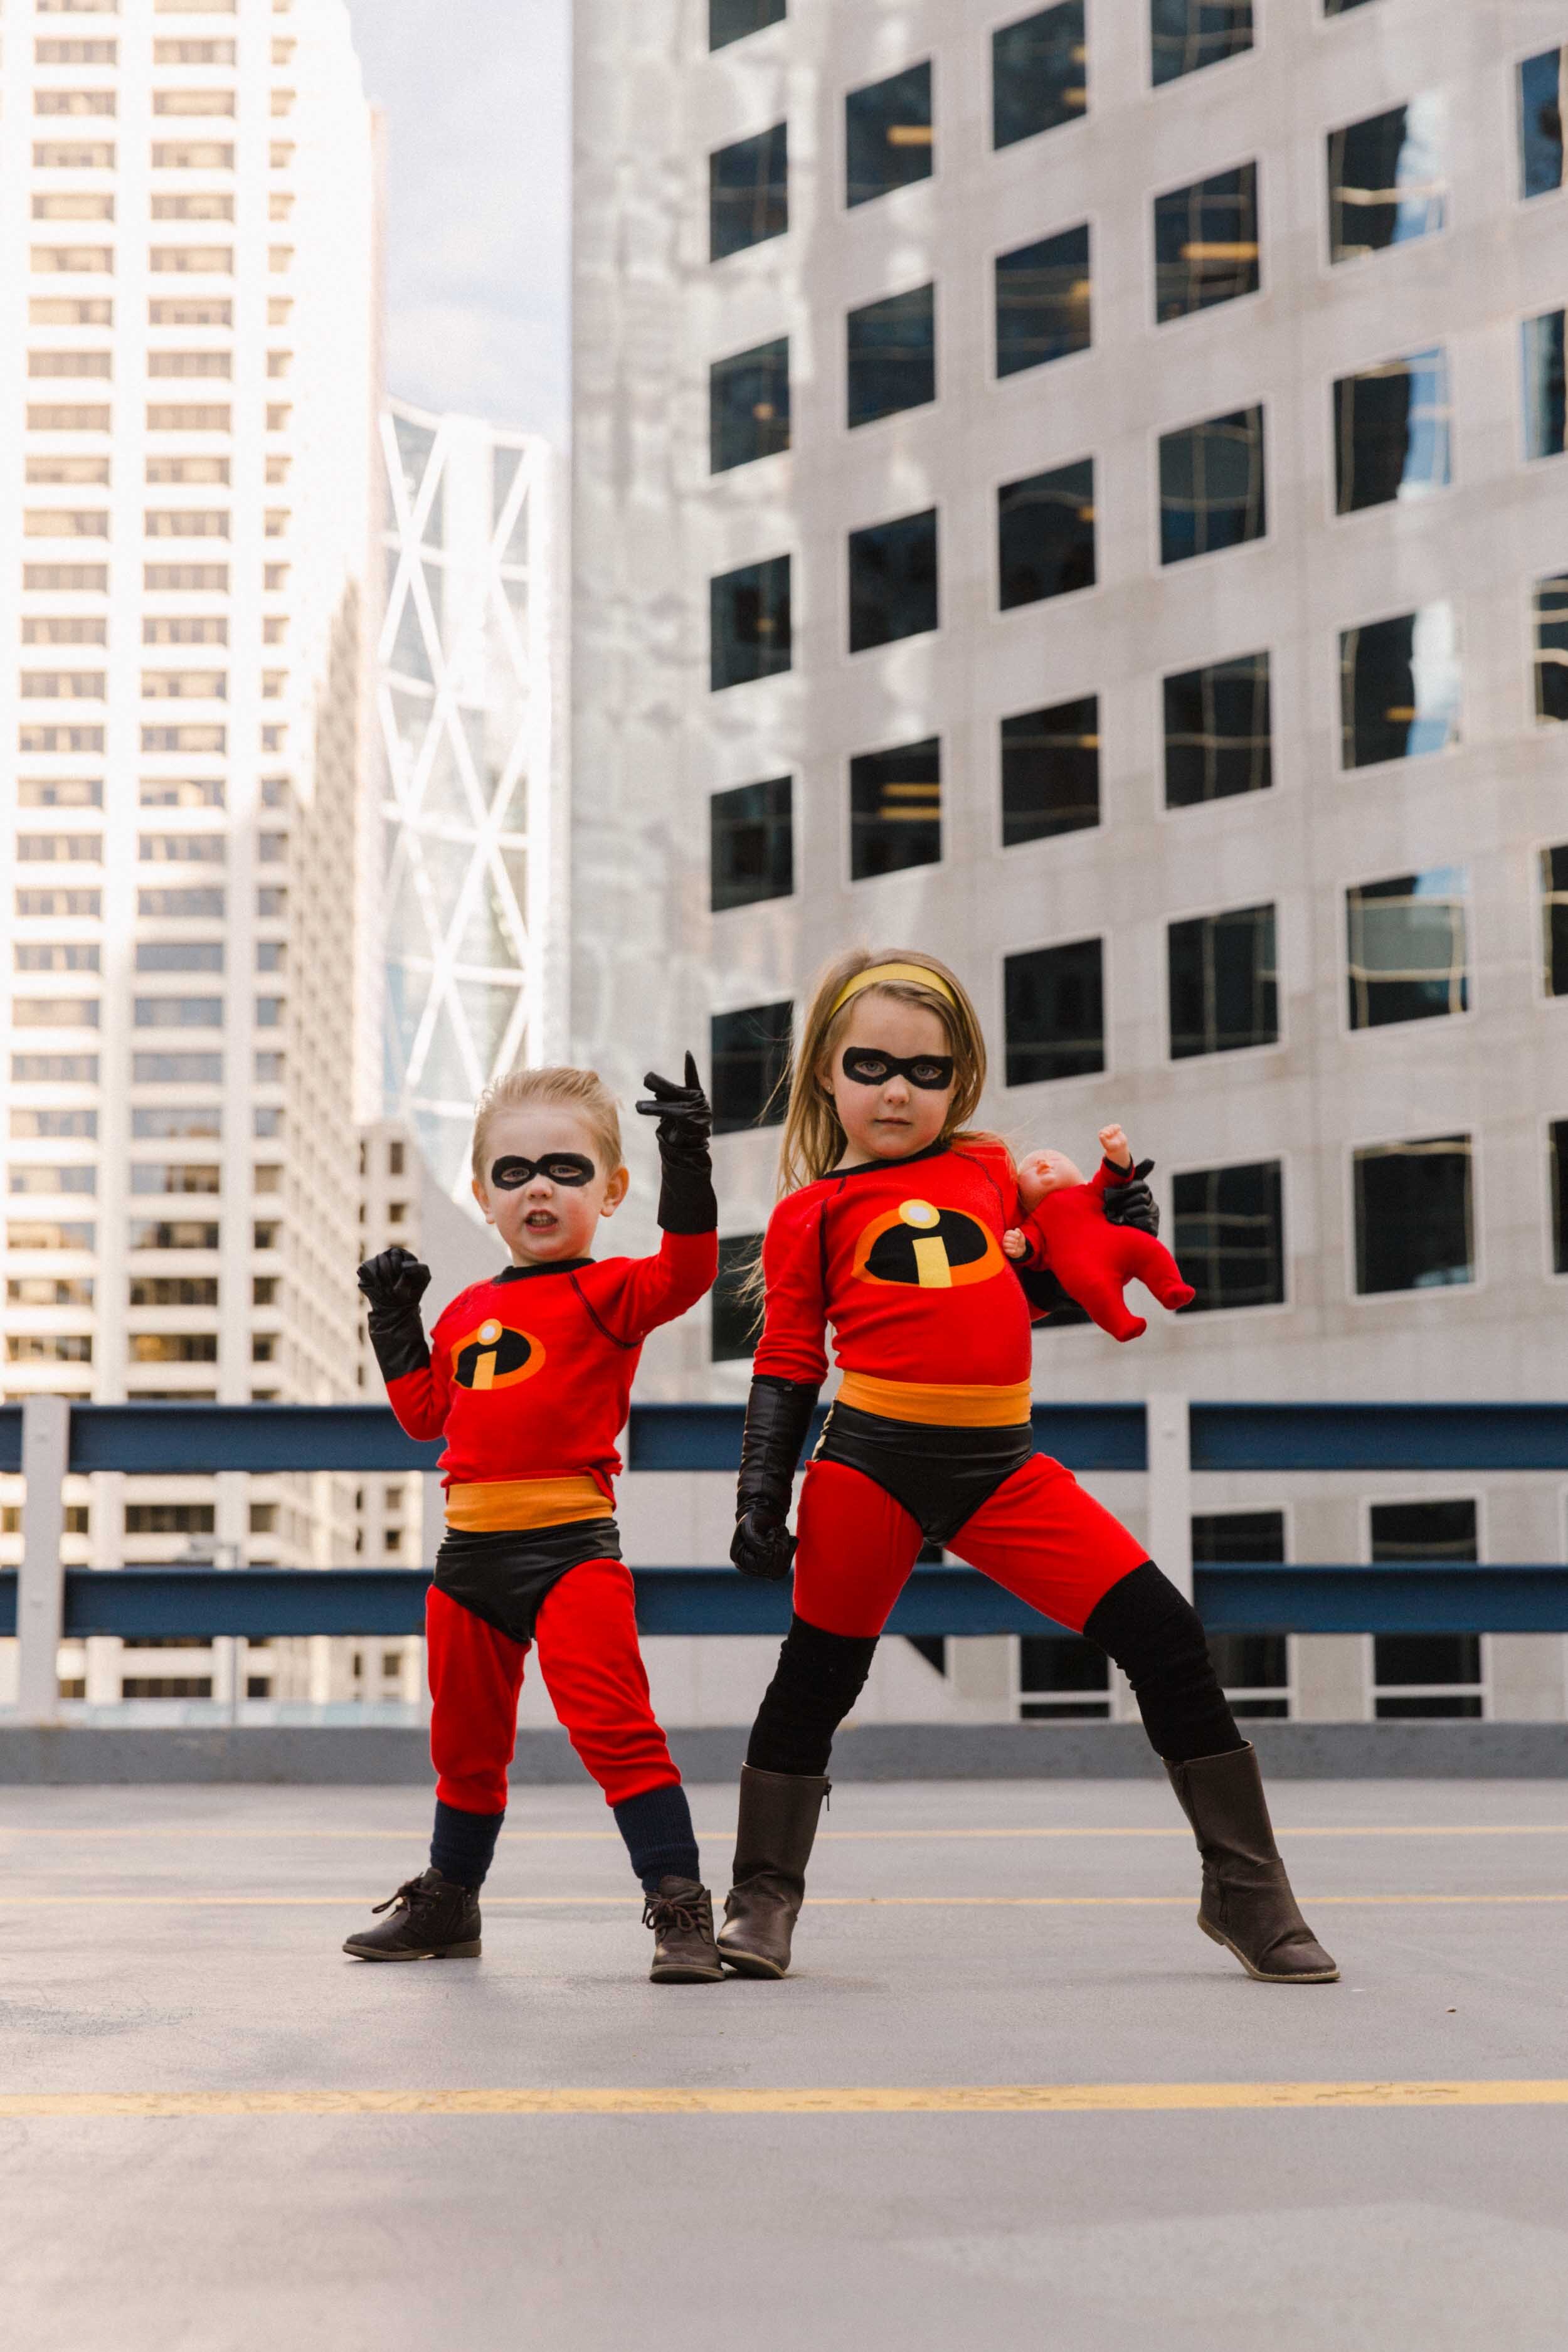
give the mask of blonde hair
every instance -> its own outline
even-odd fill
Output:
[[[824,969],[816,983],[787,1074],[787,1099],[780,1152],[778,1190],[780,1197],[829,1172],[843,1156],[847,1140],[832,1098],[818,1075],[849,1024],[854,1006],[864,998],[883,995],[929,1010],[941,1021],[955,1066],[955,1085],[941,1140],[963,1139],[984,1092],[987,1068],[985,1046],[975,1009],[956,975],[939,960],[920,950],[899,948],[873,951],[859,948],[841,953]],[[842,992],[861,973],[884,963],[929,971],[933,979],[929,987],[911,976],[879,980],[841,1003]]]
[[[512,1071],[493,1082],[483,1093],[476,1108],[471,1162],[474,1179],[482,1184],[486,1178],[486,1143],[489,1129],[497,1116],[510,1110],[542,1105],[562,1108],[579,1116],[589,1128],[611,1171],[620,1168],[624,1157],[616,1100],[595,1071],[563,1066]]]

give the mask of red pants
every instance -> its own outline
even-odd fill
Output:
[[[574,1566],[552,1588],[540,1608],[535,1633],[540,1667],[556,1714],[576,1752],[611,1805],[680,1779],[652,1708],[635,1623],[633,1579],[622,1560],[603,1559]],[[508,1769],[515,1746],[518,1703],[528,1650],[432,1585],[426,1601],[427,1673],[432,1697],[431,1746],[440,1802],[473,1813],[498,1813],[507,1807]]]
[[[1047,1616],[1078,1633],[1104,1593],[1149,1557],[1144,1548],[1056,1461],[1037,1454],[1006,1478],[951,1538],[948,1549]],[[825,1632],[862,1638],[879,1635],[922,1545],[921,1528],[902,1506],[865,1474],[840,1463],[818,1462],[806,1471],[797,1517],[795,1608],[798,1616]]]

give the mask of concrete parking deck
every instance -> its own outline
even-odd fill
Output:
[[[900,1784],[842,1790],[819,1850],[795,1977],[782,1984],[655,1989],[620,1845],[593,1790],[520,1790],[489,1889],[481,1962],[373,1969],[340,1956],[341,1937],[420,1862],[428,1808],[412,1790],[61,1789],[0,1791],[5,1888],[0,1908],[0,2244],[7,2339],[24,2352],[302,2352],[525,2345],[533,2352],[661,2352],[714,2337],[741,2352],[1052,2344],[1077,2352],[1241,2352],[1244,2347],[1562,2352],[1568,2284],[1568,1794],[1562,1782],[1335,1783],[1279,1786],[1275,1808],[1299,1892],[1345,1973],[1336,1988],[1257,1987],[1194,1927],[1194,1854],[1166,1791],[1148,1783]],[[695,1791],[709,1876],[722,1886],[733,1809],[710,1787]]]

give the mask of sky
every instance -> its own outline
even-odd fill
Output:
[[[386,214],[386,382],[388,392],[435,410],[457,409],[509,427],[565,436],[568,418],[569,310],[570,0],[348,0],[368,96],[384,116]]]

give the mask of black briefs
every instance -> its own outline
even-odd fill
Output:
[[[928,1542],[945,1545],[996,1489],[1037,1451],[1031,1423],[1000,1427],[931,1426],[896,1421],[835,1402],[812,1459],[837,1463],[863,1473],[890,1495],[918,1523]]]
[[[601,1517],[529,1530],[447,1530],[437,1553],[433,1583],[443,1593],[521,1644],[533,1641],[539,1610],[549,1591],[572,1569],[594,1559],[622,1559],[618,1529],[613,1517]]]

